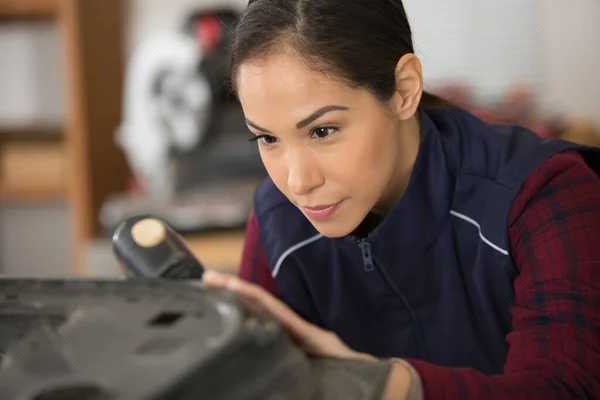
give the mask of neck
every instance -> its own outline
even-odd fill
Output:
[[[365,236],[374,229],[382,222],[392,209],[400,200],[406,190],[412,174],[419,150],[420,140],[420,123],[417,114],[410,119],[399,123],[398,132],[401,132],[398,136],[396,164],[387,189],[384,195],[380,201],[367,216],[356,230],[354,234],[360,237]]]
[[[397,147],[398,151],[396,159],[395,170],[387,190],[381,200],[372,212],[384,218],[400,200],[406,189],[410,180],[416,161],[419,150],[420,140],[420,122],[416,114],[408,120],[400,122],[398,131],[399,131]]]

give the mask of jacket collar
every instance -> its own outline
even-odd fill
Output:
[[[454,168],[450,165],[441,138],[440,132],[433,121],[426,112],[420,110],[421,128],[421,137],[419,150],[409,183],[402,197],[382,222],[365,239],[371,244],[373,254],[388,267],[409,268],[421,257],[434,242],[441,233],[449,216],[455,184]],[[357,242],[358,238],[349,236],[347,240]]]

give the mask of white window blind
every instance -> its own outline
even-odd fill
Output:
[[[538,63],[540,58],[539,47],[538,0],[403,0],[413,30],[415,51],[420,57],[424,66],[424,77],[426,86],[433,87],[439,84],[448,83],[468,84],[473,90],[476,97],[484,101],[493,101],[503,94],[507,88],[516,83],[525,83],[535,93],[539,87],[540,69]]]

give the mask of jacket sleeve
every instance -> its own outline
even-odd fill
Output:
[[[278,297],[279,294],[276,283],[272,275],[260,237],[259,229],[255,214],[256,213],[252,212],[248,221],[246,230],[242,255],[242,260],[238,274],[240,278],[259,285],[274,295]]]
[[[513,320],[513,330],[506,338],[510,347],[503,375],[487,376],[473,369],[444,368],[416,360],[407,360],[420,374],[426,399],[600,399],[600,179],[576,152],[556,155],[540,165],[528,179],[512,206],[508,233],[511,255],[520,273],[514,283],[515,304],[511,311]]]

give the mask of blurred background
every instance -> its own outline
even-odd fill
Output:
[[[192,250],[209,266],[234,272],[240,260],[245,223],[251,208],[253,189],[265,175],[255,146],[245,140],[248,135],[238,103],[227,94],[225,68],[226,46],[236,17],[248,2],[239,0],[0,0],[0,273],[7,275],[47,276],[70,275],[111,276],[120,273],[110,249],[111,232],[124,217],[142,213],[155,213],[168,221],[185,236]],[[415,48],[423,63],[427,88],[465,106],[486,120],[522,124],[545,137],[557,137],[598,146],[600,139],[600,1],[591,0],[404,0],[414,31]]]

